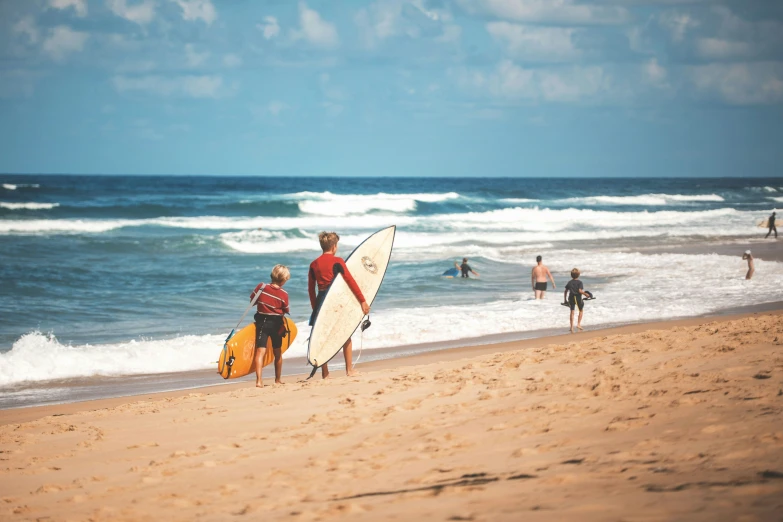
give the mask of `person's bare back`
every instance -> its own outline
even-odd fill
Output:
[[[551,280],[554,288],[556,287],[553,277],[547,266],[542,263],[542,256],[536,256],[537,265],[531,270],[532,287],[534,290],[535,299],[543,299],[547,288],[547,277]]]

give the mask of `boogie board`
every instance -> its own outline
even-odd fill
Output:
[[[767,218],[764,219],[758,222],[757,226],[763,228],[769,228],[769,219]]]
[[[218,362],[218,373],[225,379],[240,378],[256,371],[254,360],[256,331],[255,323],[251,323],[232,337],[225,343]],[[290,347],[297,335],[297,329],[295,324],[289,317],[284,317],[284,324],[289,333],[283,335],[281,350],[282,354]],[[267,350],[261,366],[266,367],[274,361],[271,338],[267,342]],[[233,361],[230,360],[233,355]]]
[[[451,268],[443,273],[441,277],[452,278],[460,276],[460,272],[461,271],[456,268]]]
[[[587,297],[583,297],[582,300],[583,302],[596,299],[595,298],[595,297],[591,292],[587,291],[584,292],[589,296]],[[567,301],[565,302],[559,303],[563,306],[565,306],[570,308],[570,305]]]
[[[337,274],[328,290],[316,317],[309,340],[307,358],[309,363],[316,369],[327,363],[336,355],[358,327],[364,316],[360,305],[341,274]],[[392,226],[374,233],[355,249],[345,260],[347,267],[360,289],[368,304],[372,304],[383,281],[389,263],[397,226]]]

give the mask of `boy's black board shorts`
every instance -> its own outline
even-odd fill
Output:
[[[583,311],[584,305],[583,299],[581,294],[577,293],[570,293],[568,301],[569,306],[572,311],[578,306],[579,312]]]
[[[267,339],[271,338],[273,349],[280,349],[282,346],[282,334],[284,333],[283,316],[275,315],[268,315],[256,313],[254,319],[256,326],[256,337],[255,348],[265,348],[267,343]]]
[[[547,289],[547,282],[536,282],[535,285],[535,290],[538,291],[546,291]]]

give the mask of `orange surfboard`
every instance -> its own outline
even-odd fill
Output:
[[[255,372],[255,365],[254,361],[256,330],[255,323],[251,323],[238,332],[225,343],[218,362],[218,373],[225,379],[233,379],[242,377]],[[285,352],[294,341],[298,332],[295,324],[289,317],[284,317],[284,324],[288,332],[283,335],[281,352]],[[274,361],[271,338],[267,342],[267,348],[262,367],[266,367]]]

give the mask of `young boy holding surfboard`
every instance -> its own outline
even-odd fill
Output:
[[[339,235],[334,232],[320,232],[319,241],[323,253],[311,263],[308,275],[308,291],[313,312],[310,319],[310,326],[314,325],[321,305],[331,284],[337,275],[341,273],[350,290],[359,302],[365,315],[369,314],[370,308],[358,285],[348,270],[344,260],[336,255],[339,239]],[[347,376],[357,375],[353,370],[352,357],[352,342],[350,337],[342,347],[344,355]],[[329,374],[327,364],[322,364],[322,378],[327,378]]]
[[[281,384],[282,362],[282,338],[285,328],[283,319],[285,314],[290,313],[288,293],[281,288],[290,278],[290,271],[286,266],[278,264],[271,270],[271,284],[260,283],[250,294],[251,303],[260,291],[256,302],[257,312],[254,316],[256,328],[255,358],[256,386],[263,387],[262,380],[263,363],[267,348],[267,340],[271,339],[274,356],[275,384]]]

